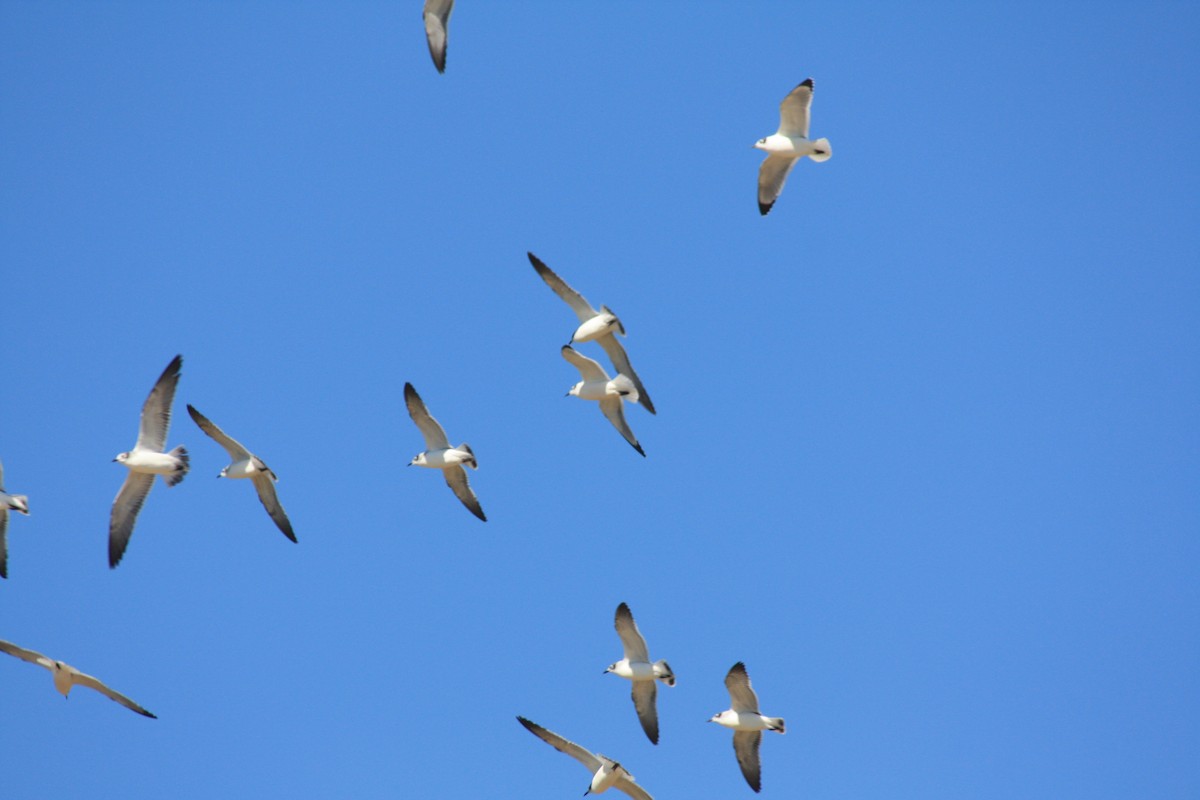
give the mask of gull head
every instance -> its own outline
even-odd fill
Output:
[[[113,461],[123,463],[129,459],[130,455],[129,451],[117,454]]]
[[[605,670],[603,674],[613,673],[616,671],[617,663],[610,664]]]
[[[420,465],[426,465],[426,453],[422,452],[413,457],[407,466]]]
[[[227,467],[223,468],[220,472],[216,477],[219,478],[223,478],[227,476],[228,469],[228,465]]]
[[[581,390],[585,382],[581,381],[573,385],[568,391],[565,396],[579,396]]]
[[[767,142],[767,138],[761,138],[752,146],[756,149],[766,150],[768,149]]]

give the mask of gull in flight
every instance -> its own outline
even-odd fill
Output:
[[[25,661],[47,668],[52,674],[55,688],[66,698],[73,687],[78,685],[94,689],[113,700],[146,717],[157,718],[156,716],[129,698],[111,689],[94,677],[83,673],[71,666],[33,651],[24,649],[9,642],[0,640],[0,650]]]
[[[775,134],[759,140],[754,144],[755,148],[766,151],[769,155],[760,167],[758,182],[758,202],[760,213],[765,216],[770,210],[782,191],[789,174],[799,159],[806,156],[817,162],[823,162],[831,158],[831,147],[827,138],[809,140],[809,116],[813,90],[813,80],[808,78],[791,91],[783,100],[780,107],[780,127]]]
[[[430,54],[439,73],[444,73],[445,69],[448,34],[448,24],[455,0],[425,0],[423,10],[423,18]]]
[[[187,408],[189,414],[199,427],[225,450],[233,461],[219,472],[218,478],[250,478],[264,507],[282,533],[293,542],[297,542],[290,522],[277,496],[274,485],[277,478],[274,472],[260,459],[223,431],[189,404]]]
[[[568,345],[564,345],[561,349],[562,356],[579,370],[584,379],[570,388],[567,394],[576,396],[582,399],[599,401],[600,409],[605,416],[638,453],[645,457],[645,453],[625,420],[622,404],[623,397],[635,403],[638,398],[638,392],[632,380],[621,373],[611,380],[599,363],[579,353]]]
[[[487,521],[478,499],[469,484],[463,464],[469,465],[473,469],[478,469],[477,460],[467,443],[452,448],[443,428],[429,413],[420,397],[411,383],[406,383],[404,390],[406,404],[410,415],[425,439],[426,450],[413,458],[408,466],[418,466],[441,469],[447,484],[464,505],[480,520]]]
[[[132,450],[117,455],[113,460],[122,464],[130,470],[114,501],[111,513],[109,541],[109,568],[115,568],[123,556],[141,508],[152,486],[155,475],[160,475],[168,487],[175,486],[183,480],[189,469],[189,456],[182,444],[169,452],[163,452],[171,417],[171,407],[180,375],[182,357],[177,355],[161,374],[143,406],[138,438]]]
[[[9,494],[4,490],[3,481],[3,467],[0,463],[0,578],[7,578],[7,555],[6,534],[10,509],[17,511],[25,515],[29,514],[27,496],[23,495]]]
[[[589,787],[584,794],[600,794],[611,788],[618,789],[636,800],[653,800],[650,794],[637,784],[633,775],[617,762],[600,754],[595,754],[555,733],[544,728],[523,717],[517,716],[518,721],[528,730],[556,749],[578,760],[593,774]]]
[[[615,314],[606,306],[602,306],[600,311],[595,310],[586,300],[532,253],[526,253],[534,268],[551,289],[574,310],[581,323],[568,343],[595,341],[605,350],[618,373],[630,378],[637,390],[637,401],[652,414],[656,413],[654,406],[640,379],[632,368],[625,350],[616,337],[616,332],[625,337],[625,329]]]
[[[784,718],[767,717],[759,713],[758,698],[753,690],[743,662],[736,662],[725,677],[725,684],[731,698],[731,709],[716,714],[709,721],[733,729],[733,747],[743,775],[754,792],[761,792],[761,770],[759,752],[763,730],[771,730],[782,734],[786,732]]]
[[[675,686],[675,676],[665,660],[650,662],[646,641],[639,631],[629,607],[623,601],[617,608],[615,616],[615,627],[623,646],[624,658],[606,668],[605,673],[612,673],[632,681],[632,697],[638,717],[645,733],[653,744],[657,744],[659,737],[658,717],[656,707],[656,679],[670,686]]]

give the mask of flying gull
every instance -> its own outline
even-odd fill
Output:
[[[617,608],[615,616],[615,627],[623,646],[624,658],[606,668],[605,673],[612,673],[632,681],[631,696],[644,731],[652,743],[657,744],[659,737],[658,716],[656,706],[656,679],[670,686],[675,686],[675,677],[666,660],[650,662],[647,645],[636,624],[628,606],[623,601]]]
[[[430,54],[439,73],[444,73],[445,69],[448,34],[448,22],[453,9],[454,0],[425,0],[423,10],[423,18]]]
[[[579,370],[584,380],[571,387],[567,394],[576,396],[582,399],[599,401],[601,411],[624,438],[644,457],[645,453],[625,420],[622,404],[623,397],[635,403],[639,395],[633,381],[621,373],[611,380],[599,363],[579,353],[568,345],[564,345],[561,349],[562,356]]]
[[[29,515],[27,495],[8,494],[4,489],[3,482],[3,467],[0,463],[0,578],[7,578],[7,555],[6,534],[10,509],[17,511],[25,515]]]
[[[413,458],[409,465],[441,469],[447,483],[459,499],[476,517],[486,522],[486,517],[476,496],[469,484],[463,464],[469,465],[473,470],[478,468],[477,461],[468,444],[464,443],[455,448],[451,446],[443,428],[429,413],[420,397],[411,383],[406,383],[404,390],[406,404],[410,415],[425,439],[426,450]]]
[[[157,718],[156,716],[129,698],[113,690],[94,677],[83,673],[71,666],[33,651],[24,649],[7,641],[0,640],[0,650],[25,661],[45,667],[52,673],[55,688],[66,698],[73,687],[78,685],[94,689],[126,707],[146,717]]]
[[[152,486],[154,475],[160,475],[170,488],[183,480],[189,469],[188,453],[182,445],[163,453],[171,417],[171,407],[180,375],[182,357],[177,355],[162,373],[144,404],[141,415],[138,439],[132,450],[117,455],[113,460],[121,463],[130,470],[114,501],[110,517],[109,564],[112,569],[120,562],[130,539],[139,512]]]
[[[532,253],[526,253],[534,268],[551,289],[574,310],[581,323],[568,343],[595,341],[605,350],[618,373],[628,376],[633,382],[638,394],[637,401],[652,414],[657,412],[640,379],[632,367],[623,347],[616,337],[616,333],[625,336],[625,329],[617,316],[606,306],[602,306],[600,311],[595,310],[586,300]]]
[[[235,479],[246,478],[251,479],[262,504],[281,532],[293,542],[297,541],[286,513],[279,501],[274,486],[277,476],[260,458],[253,454],[237,441],[225,434],[222,430],[189,404],[187,408],[189,414],[199,427],[225,450],[234,461],[220,471],[218,477]]]
[[[780,127],[775,134],[757,141],[753,147],[766,151],[768,156],[761,165],[758,180],[758,201],[760,213],[765,216],[770,210],[782,191],[788,175],[799,159],[806,155],[818,163],[831,158],[831,147],[827,138],[809,141],[809,114],[813,91],[813,80],[808,78],[791,91],[783,100],[780,107]]]
[[[578,760],[593,774],[589,787],[584,794],[600,794],[611,788],[618,789],[636,800],[653,800],[650,794],[637,784],[634,777],[619,763],[600,754],[595,754],[555,733],[544,728],[523,717],[517,716],[518,721],[528,730],[556,749]]]
[[[756,792],[761,792],[761,770],[759,752],[763,730],[771,730],[782,734],[786,732],[784,718],[767,717],[759,713],[758,698],[753,690],[743,662],[736,662],[725,677],[725,683],[731,698],[731,709],[716,714],[709,721],[733,729],[733,746],[742,773],[750,787]]]

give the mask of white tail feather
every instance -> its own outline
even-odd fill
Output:
[[[639,395],[636,386],[630,378],[623,374],[619,374],[608,383],[608,391],[618,393],[626,400],[633,403],[639,402]]]
[[[827,138],[821,138],[811,143],[818,152],[811,153],[809,157],[814,161],[821,162],[828,160],[832,156],[831,146]]]

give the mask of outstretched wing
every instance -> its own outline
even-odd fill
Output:
[[[812,78],[808,78],[791,91],[781,102],[780,111],[781,121],[778,133],[790,137],[800,137],[807,138],[809,131],[809,114],[814,86]]]
[[[626,773],[619,775],[617,782],[613,786],[636,800],[653,800],[652,796],[638,784]]]
[[[123,556],[141,508],[153,484],[154,475],[149,473],[139,473],[130,471],[127,476],[113,503],[110,519],[109,560],[110,568],[115,568]]]
[[[758,203],[761,215],[765,215],[769,212],[781,193],[783,189],[788,176],[798,160],[798,157],[770,155],[762,162],[758,180]]]
[[[758,698],[753,690],[743,662],[737,662],[729,671],[725,679],[725,684],[731,698],[731,708],[734,712],[759,714]]]
[[[585,299],[539,259],[530,252],[526,253],[534,268],[551,289],[572,308],[581,322],[586,322],[599,314]]]
[[[555,733],[546,729],[523,717],[517,716],[518,721],[528,730],[556,749],[578,760],[593,774],[599,769],[602,763],[595,754]]]
[[[181,372],[182,355],[177,355],[161,374],[143,406],[138,437],[135,448],[162,452],[165,445],[171,417],[171,408]]]
[[[733,745],[737,759],[743,775],[750,786],[755,792],[761,792],[761,770],[759,752],[759,748],[762,738],[762,730],[756,731],[735,731],[733,735]]]
[[[242,445],[224,432],[196,409],[188,403],[187,409],[190,416],[204,432],[226,450],[233,462],[241,461],[250,458],[252,454]]]
[[[645,453],[625,419],[623,411],[623,399],[617,395],[609,395],[599,401],[601,411],[612,424],[631,446],[645,458]]]
[[[576,367],[585,381],[592,382],[606,382],[610,379],[598,362],[581,354],[568,345],[564,345],[560,351],[564,359]]]
[[[638,402],[652,414],[656,414],[656,410],[645,389],[640,378],[633,369],[625,350],[614,334],[610,334],[600,337],[597,341],[609,356],[617,373],[625,375],[631,379],[638,391],[639,398]]]
[[[645,733],[653,744],[657,744],[659,739],[659,728],[656,704],[656,680],[651,680],[632,681],[631,695],[640,722]]]
[[[453,8],[453,0],[425,0],[423,11],[423,18],[430,55],[439,73],[444,73],[445,69],[448,37],[448,21]]]
[[[457,465],[442,468],[447,485],[451,488],[460,501],[479,519],[486,522],[487,520],[477,497],[469,484],[465,469]]]
[[[649,662],[648,649],[645,641],[638,628],[631,612],[626,603],[622,602],[616,609],[615,618],[615,628],[622,642],[625,658],[631,661]]]
[[[0,640],[0,651],[4,652],[28,662],[40,665],[45,667],[49,667],[51,663],[50,659],[43,655],[34,651],[22,648],[10,642]]]
[[[7,578],[7,554],[6,535],[9,515],[7,508],[0,508],[0,578]]]
[[[293,542],[297,542],[291,523],[278,499],[274,484],[273,473],[268,470],[255,473],[251,478],[261,503],[282,533]]]
[[[425,440],[427,450],[440,450],[447,449],[451,446],[444,430],[436,420],[431,416],[422,400],[411,383],[405,383],[404,394],[407,408],[410,416],[421,432]]]
[[[156,716],[126,696],[110,688],[94,677],[77,671],[73,676],[73,683],[91,688],[101,693],[124,706],[146,717],[157,718]]]

